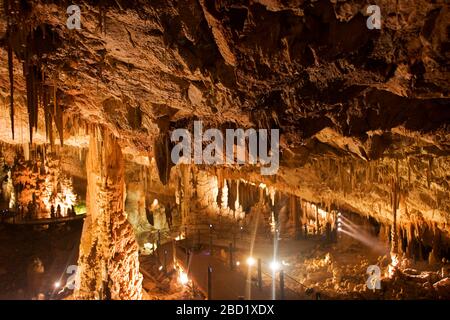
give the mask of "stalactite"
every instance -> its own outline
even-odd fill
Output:
[[[14,118],[15,114],[14,101],[14,53],[23,65],[23,74],[25,79],[26,91],[26,95],[30,143],[33,143],[33,133],[38,130],[39,112],[41,106],[44,110],[45,125],[47,138],[51,131],[50,120],[47,109],[49,100],[47,96],[47,87],[45,84],[45,75],[43,67],[45,57],[47,53],[47,48],[43,50],[41,49],[46,46],[48,28],[46,24],[40,24],[36,26],[34,21],[30,23],[29,19],[31,12],[29,6],[19,1],[11,1],[7,0],[4,6],[7,19],[6,42],[6,47],[8,55],[8,68],[10,87],[10,108],[11,128],[12,138],[15,139],[15,123]],[[62,110],[57,110],[55,105],[53,117],[59,130],[61,142],[63,134]],[[52,32],[53,44],[48,43],[50,50],[54,50],[55,41],[54,40],[55,34]]]
[[[12,139],[14,140],[15,136],[14,131],[14,80],[13,59],[13,53],[10,27],[8,25],[8,42],[7,46],[8,56],[8,70],[9,74],[10,90],[10,111],[11,127]]]
[[[226,182],[230,185],[228,185],[229,194],[228,201],[228,207],[232,209],[234,209],[234,205],[237,197],[237,190],[235,180],[234,180],[231,179]]]
[[[432,167],[433,159],[431,158],[428,159],[427,177],[427,185],[429,189],[431,185],[432,170]]]
[[[180,203],[182,218],[182,223],[187,225],[189,216],[192,193],[193,193],[191,182],[191,169],[190,165],[186,164],[181,164],[180,166],[181,184],[180,188],[181,190],[180,195],[181,199]]]
[[[412,246],[413,246],[414,227],[412,223],[410,223],[407,227],[407,232],[406,236],[407,240],[406,252],[406,256],[407,258],[411,258],[413,254],[413,250]]]
[[[411,182],[411,161],[409,157],[407,160],[408,176],[408,183],[410,186]]]
[[[106,34],[106,12],[107,10],[106,5],[104,0],[100,0],[99,4],[98,21],[98,28],[100,29],[100,33],[102,33]]]
[[[344,196],[347,192],[346,191],[346,183],[345,174],[345,170],[344,166],[342,162],[340,162],[339,165],[339,170],[341,183],[341,187],[344,194]]]
[[[31,85],[30,80],[31,82],[31,77],[29,76],[28,59],[26,59],[23,63],[23,70],[24,76],[26,80],[26,85],[27,105],[27,109],[29,125],[29,135],[30,143],[32,143],[32,115],[31,117],[32,109],[32,100],[31,95],[32,97],[31,89]]]
[[[227,209],[228,199],[228,187],[226,181],[226,179],[223,184],[222,190],[221,192],[222,196],[220,200],[221,200],[220,204],[220,208],[225,209]]]
[[[365,184],[369,184],[370,182],[371,169],[372,163],[369,161],[367,165],[369,166],[365,168],[364,169],[364,182]]]
[[[38,120],[39,98],[41,83],[42,82],[40,78],[41,71],[40,66],[34,65],[31,60],[30,54],[27,50],[25,59],[23,63],[23,70],[24,76],[26,80],[27,102],[27,106],[29,125],[29,133],[30,143],[33,143],[33,130],[37,130],[38,126]]]
[[[400,254],[404,253],[404,236],[405,238],[404,232],[404,228],[403,230],[402,226],[399,226],[398,229],[398,246],[397,250]]]
[[[434,223],[433,226],[432,230],[433,230],[432,250],[430,253],[429,259],[429,263],[432,265],[437,263],[438,262],[441,255],[440,251],[441,245],[441,234],[438,228],[436,223]]]
[[[60,145],[63,146],[64,140],[63,136],[64,130],[64,119],[61,105],[58,104],[56,110],[55,120],[57,129],[59,134]]]
[[[49,101],[48,110],[48,116],[49,122],[48,135],[51,147],[52,148],[54,148],[54,137],[53,132],[54,134],[53,124],[57,106],[57,88],[55,83],[51,88],[52,88],[52,104],[51,106]]]
[[[39,102],[39,97],[41,84],[43,79],[39,79],[41,73],[41,69],[40,66],[34,66],[33,71],[33,104],[34,102],[33,119],[34,128],[37,132],[38,126]]]
[[[250,189],[249,206],[252,206],[258,203],[259,197],[259,186],[252,185],[251,184]]]
[[[238,210],[240,205],[239,196],[239,188],[240,182],[238,179],[236,182],[236,187],[237,189],[236,194],[236,198],[235,202],[233,206],[234,210]]]
[[[216,175],[218,183],[218,192],[217,196],[215,200],[219,208],[221,208],[222,200],[222,196],[224,182],[223,173],[221,168],[216,168]]]
[[[46,133],[46,140],[49,141],[49,137],[50,123],[51,119],[49,109],[49,104],[48,87],[44,87],[42,94],[42,101],[44,112],[45,131]]]
[[[297,197],[291,194],[290,197],[290,216],[292,221],[293,219],[294,231],[294,238],[297,239],[299,238],[301,230],[300,228],[299,213],[297,202]]]
[[[170,176],[170,172],[173,165],[170,155],[171,149],[171,143],[170,139],[169,134],[165,132],[160,134],[157,138],[154,143],[154,154],[158,171],[159,177],[162,184],[165,185],[168,183]]]
[[[316,230],[316,234],[319,234],[320,232],[320,225],[318,213],[318,207],[316,204],[315,209],[315,218]]]
[[[395,176],[392,181],[392,202],[393,218],[393,222],[391,230],[391,253],[396,254],[398,250],[398,245],[397,224],[397,218],[398,196],[398,163],[398,159],[396,159],[395,164]]]

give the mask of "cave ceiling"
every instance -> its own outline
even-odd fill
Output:
[[[443,159],[437,184],[439,189],[448,192],[448,159],[450,148],[450,66],[450,13],[447,1],[399,1],[375,0],[381,8],[383,21],[382,30],[369,30],[366,26],[368,1],[317,0],[191,1],[142,0],[86,1],[81,2],[81,30],[69,30],[66,25],[66,1],[35,0],[20,8],[20,17],[5,14],[3,7],[0,22],[0,93],[2,100],[0,139],[8,144],[28,142],[29,119],[24,61],[38,67],[41,81],[53,90],[63,111],[63,136],[65,144],[87,147],[88,125],[100,124],[115,134],[126,154],[154,155],[154,141],[162,134],[176,128],[190,127],[196,118],[213,128],[279,128],[282,170],[278,178],[292,189],[320,175],[311,173],[317,159],[360,161],[361,166],[372,161],[418,157]],[[13,53],[15,139],[11,134],[8,45]],[[34,143],[46,142],[45,115],[40,109],[35,118]],[[316,184],[310,193],[320,193],[322,189]],[[8,18],[12,25],[8,34]],[[421,186],[430,186],[424,179]]]

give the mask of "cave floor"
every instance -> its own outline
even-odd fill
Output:
[[[427,299],[448,298],[450,284],[447,279],[450,268],[449,263],[439,263],[431,266],[427,261],[415,261],[402,259],[397,272],[391,277],[386,276],[390,261],[389,256],[375,251],[360,243],[348,242],[327,243],[321,238],[312,236],[307,239],[293,240],[283,239],[278,242],[278,257],[285,274],[285,285],[286,299]],[[61,299],[67,297],[70,292],[58,294],[54,287],[56,281],[65,282],[67,278],[66,269],[68,265],[76,265],[82,224],[78,222],[56,226],[46,229],[29,226],[1,226],[0,240],[4,245],[0,247],[0,299],[35,299],[38,293],[44,293],[46,299]],[[144,276],[143,286],[145,290],[144,299],[174,299],[179,300],[204,299],[206,294],[206,271],[208,265],[212,265],[214,270],[214,286],[217,299],[237,299],[245,297],[248,269],[245,261],[249,255],[250,242],[238,238],[233,260],[235,265],[234,272],[230,273],[228,249],[229,239],[214,239],[213,254],[210,258],[207,238],[202,238],[200,244],[190,239],[178,242],[177,256],[179,263],[183,264],[186,260],[184,247],[194,245],[190,277],[197,279],[194,292],[191,285],[184,286],[179,283],[177,272],[170,272],[168,277],[158,270],[163,259],[141,255],[141,271]],[[256,285],[256,266],[251,273],[251,297],[261,299],[271,299],[272,275],[269,265],[273,255],[273,242],[269,239],[260,239],[254,243],[252,256],[262,260],[263,290],[259,290]],[[373,291],[368,289],[366,283],[368,277],[367,270],[368,265],[379,265],[382,272],[381,289]],[[168,251],[168,270],[171,270],[172,245],[170,241],[160,248]],[[279,273],[275,274],[276,294],[279,295]],[[33,261],[38,258],[43,266],[37,268]]]
[[[285,298],[302,300],[321,299],[427,299],[445,298],[449,287],[445,282],[443,272],[450,269],[450,265],[442,263],[430,266],[427,261],[415,261],[402,259],[397,272],[392,276],[388,276],[388,268],[390,261],[387,245],[385,255],[358,242],[327,243],[321,238],[312,236],[307,239],[295,240],[279,240],[278,245],[278,258],[284,271],[285,291]],[[272,299],[272,272],[269,265],[273,255],[273,243],[267,240],[255,242],[251,256],[262,259],[262,268],[263,290],[258,290],[256,266],[253,267],[249,279],[246,261],[249,255],[249,244],[244,241],[239,241],[233,258],[234,271],[230,270],[229,250],[227,245],[229,240],[215,240],[212,258],[209,254],[209,245],[206,239],[201,239],[200,244],[189,239],[178,243],[177,259],[186,268],[185,246],[192,248],[193,252],[190,264],[190,276],[205,297],[207,293],[207,269],[209,265],[213,267],[213,299],[242,299],[248,295],[246,283],[250,283],[252,299]],[[172,285],[178,281],[174,275],[167,283],[166,290],[161,292],[161,296],[154,296],[153,299],[196,299],[200,298],[187,293],[191,287],[180,290],[180,285]],[[369,290],[366,283],[368,278],[367,269],[370,265],[379,265],[381,270],[381,289]],[[161,252],[167,251],[168,257],[172,258],[172,243],[167,243],[161,247]],[[279,273],[275,272],[275,295],[279,298]],[[156,286],[147,284],[144,288],[151,289]],[[144,283],[150,280],[144,273]],[[435,286],[440,280],[442,287]],[[153,270],[158,267],[154,265]]]

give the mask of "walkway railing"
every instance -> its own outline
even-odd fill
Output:
[[[183,248],[186,253],[190,250],[197,249],[201,247],[213,249],[222,248],[229,254],[231,243],[234,256],[238,249],[242,253],[246,254],[252,241],[252,236],[249,230],[236,226],[218,227],[205,223],[203,224],[196,224],[184,225],[152,231],[147,236],[149,242],[159,244],[159,246],[172,241],[176,238],[183,240],[175,242],[178,248]],[[305,299],[305,291],[309,288],[295,278],[284,271],[284,286],[296,294],[301,298]],[[269,279],[273,279],[273,274],[268,263],[263,261],[261,273],[268,277]],[[270,245],[273,241],[273,234],[266,234],[254,241],[260,244],[262,240]],[[230,265],[229,257],[225,258],[220,255],[213,255],[227,265]],[[298,291],[300,286],[303,291]]]
[[[236,226],[222,227],[206,223],[200,224],[191,224],[175,226],[171,228],[155,229],[145,232],[148,242],[153,242],[152,240],[159,239],[161,244],[178,236],[194,241],[198,240],[200,238],[202,240],[206,237],[208,240],[211,236],[213,240],[225,240],[234,242],[243,241],[250,241],[252,237],[249,230],[243,227]],[[256,239],[267,241],[273,239],[273,235],[269,233],[264,234],[262,237],[259,232]]]
[[[73,215],[69,216],[65,216],[49,218],[38,218],[34,216],[29,216],[17,214],[16,212],[7,210],[7,212],[2,212],[2,215],[0,219],[2,223],[14,225],[45,225],[52,224],[63,223],[76,220],[80,220],[85,218],[86,214]]]

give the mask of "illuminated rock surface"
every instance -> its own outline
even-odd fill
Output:
[[[391,251],[410,258],[416,257],[437,269],[450,254],[450,95],[449,44],[450,13],[447,1],[403,1],[377,0],[383,17],[381,30],[367,30],[367,1],[287,1],[269,0],[245,1],[115,1],[105,1],[101,10],[88,0],[81,7],[81,30],[68,30],[66,8],[57,0],[36,0],[33,5],[18,7],[17,1],[5,0],[0,14],[0,132],[2,164],[12,167],[18,154],[24,160],[38,161],[37,150],[42,146],[55,153],[59,167],[74,180],[63,183],[63,194],[86,199],[87,214],[80,248],[80,287],[74,296],[89,299],[142,299],[138,252],[146,244],[156,244],[155,229],[167,229],[167,203],[173,203],[172,218],[175,225],[202,224],[229,230],[258,225],[260,232],[270,234],[278,221],[282,238],[297,239],[304,228],[319,229],[318,222],[335,222],[334,211],[350,212],[380,225],[382,230],[376,237],[386,243],[394,239]],[[169,133],[178,128],[193,129],[193,120],[202,120],[205,128],[280,129],[280,168],[275,176],[261,176],[259,167],[248,165],[207,166],[185,165],[173,166],[170,160]],[[49,181],[36,186],[39,174],[28,167],[12,180],[2,171],[4,199],[12,204],[29,202],[35,192],[49,216],[48,189],[57,190],[57,184]],[[439,282],[428,281],[426,287],[442,294],[449,282],[442,276]],[[17,198],[14,192],[14,182],[23,178],[30,189]],[[308,202],[330,213],[322,220],[306,208]],[[319,279],[339,277],[327,270],[308,281],[313,284]],[[348,292],[360,290],[350,282],[344,285]],[[160,211],[150,208],[156,198]],[[330,280],[326,287],[333,288],[337,284]],[[367,265],[359,259],[357,269]],[[399,298],[397,291],[389,298]]]

